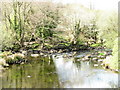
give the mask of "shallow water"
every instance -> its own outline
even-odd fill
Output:
[[[42,58],[44,57],[34,58],[35,59],[30,61],[32,62],[22,65],[14,65],[12,66],[2,74],[1,78],[2,80],[2,88],[114,88],[118,87],[118,74],[116,73],[111,72],[107,70],[104,70],[101,66],[95,67],[94,68],[94,63],[96,62],[88,61],[77,61],[75,57],[64,58],[63,55],[65,54],[58,54],[54,55],[50,56],[52,57],[48,57]],[[83,56],[81,55],[85,55],[85,53],[81,53],[75,56],[78,57],[76,58]],[[71,53],[67,54],[68,55]]]
[[[99,65],[96,69],[96,67],[94,67],[94,63],[92,61],[88,61],[74,62],[74,58],[68,58],[68,60],[67,60],[61,55],[60,55],[56,57],[54,61],[55,62],[56,70],[57,70],[59,79],[60,85],[61,86],[65,88],[117,88],[118,86],[118,75],[119,74],[108,71],[105,70],[101,67]]]

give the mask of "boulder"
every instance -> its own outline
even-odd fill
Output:
[[[94,64],[94,67],[97,67],[98,65],[99,64]]]
[[[96,61],[98,60],[98,58],[94,58],[91,60]]]
[[[10,66],[6,63],[5,59],[1,58],[0,61],[0,65],[6,67]]]
[[[38,54],[31,54],[32,57],[37,57],[41,55]]]
[[[102,62],[104,60],[100,59],[99,58],[98,62]]]

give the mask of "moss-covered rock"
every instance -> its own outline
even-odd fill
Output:
[[[25,62],[25,56],[23,54],[17,53],[16,54],[10,55],[6,57],[5,56],[6,63],[11,64],[22,64],[20,63]]]
[[[0,65],[4,67],[9,66],[6,62],[5,59],[1,58],[0,59]]]

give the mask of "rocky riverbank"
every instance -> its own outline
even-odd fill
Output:
[[[51,55],[55,53],[61,53],[68,52],[68,54],[71,50],[72,54],[70,56],[68,55],[64,55],[64,59],[66,57],[73,57],[78,53],[81,51],[85,51],[85,50],[90,52],[90,53],[79,58],[80,57],[77,57],[77,61],[88,61],[90,60],[98,63],[100,62],[103,67],[104,65],[104,68],[109,69],[110,69],[109,65],[105,62],[104,61],[105,59],[109,59],[107,58],[112,56],[112,50],[110,49],[108,49],[104,47],[96,47],[98,48],[93,49],[95,48],[79,49],[74,50],[64,49],[52,49],[48,51],[49,50],[21,50],[18,52],[17,53],[13,52],[4,52],[0,54],[1,60],[0,58],[0,63],[1,67],[0,65],[1,68],[6,67],[10,66],[8,65],[19,64],[24,64],[29,62],[31,60],[27,57],[37,58],[38,57],[42,57],[40,56],[45,57]],[[98,66],[98,64],[97,64],[93,66]],[[111,70],[114,71],[119,71],[117,70]]]
[[[96,67],[100,65],[104,67],[106,69],[108,69],[115,72],[118,72],[118,69],[112,69],[109,65],[110,59],[111,61],[112,54],[112,50],[111,49],[103,48],[97,48],[93,50],[92,53],[88,54],[77,59],[79,61],[92,61],[98,63],[93,66],[97,66]]]

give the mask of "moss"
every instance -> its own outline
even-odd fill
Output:
[[[6,52],[1,52],[0,55],[1,59],[2,58],[8,57],[6,56],[13,54],[11,52],[5,51]]]
[[[99,53],[99,55],[106,55],[103,53]]]
[[[92,47],[97,47],[102,45],[98,43],[96,44],[89,45]]]
[[[24,56],[21,54],[13,54],[13,55],[5,57],[6,63],[11,64],[15,64],[13,63],[18,62],[24,60]]]
[[[31,45],[32,48],[36,48],[40,45],[37,43],[35,43]]]

